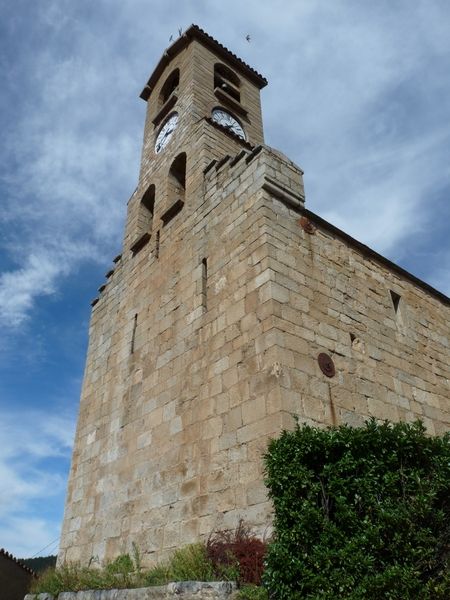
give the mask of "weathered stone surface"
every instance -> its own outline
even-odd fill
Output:
[[[245,126],[251,146],[261,146],[258,152],[205,120],[217,102],[213,84],[214,63],[225,60],[195,39],[168,64],[149,97],[139,185],[130,200],[122,256],[92,312],[89,347],[60,548],[59,560],[88,562],[93,555],[104,561],[139,546],[145,565],[168,556],[174,549],[221,528],[235,527],[241,517],[263,534],[270,522],[271,510],[261,486],[263,455],[268,439],[294,424],[293,415],[313,425],[359,424],[368,417],[409,421],[421,417],[431,435],[449,429],[449,302],[308,212],[313,228],[307,232],[300,224],[304,194],[301,170],[280,153],[264,145],[258,88],[231,62],[241,80],[241,104],[249,113]],[[154,146],[160,89],[174,68],[181,69],[175,109],[179,114],[179,125],[164,151],[155,155]],[[161,218],[173,201],[169,172],[174,159],[186,151],[186,176],[183,209],[164,226]],[[141,199],[151,184],[156,186],[153,218],[143,219]],[[330,354],[337,374],[330,379],[319,370],[318,354]],[[130,250],[144,226],[152,237],[136,254]],[[396,310],[391,292],[401,297]]]
[[[211,599],[224,600],[232,600],[236,597],[237,591],[236,584],[232,582],[210,582],[186,581],[184,582],[174,582],[164,586],[154,586],[145,588],[113,590],[90,590],[75,592],[62,592],[55,599],[52,595],[46,594],[41,594],[37,595],[31,594],[26,595],[24,600],[164,600],[175,597],[185,600],[207,600]]]

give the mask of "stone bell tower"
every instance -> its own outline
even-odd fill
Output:
[[[214,159],[220,159],[227,154],[237,154],[242,148],[250,149],[263,142],[260,90],[267,83],[264,78],[195,25],[190,27],[164,54],[140,95],[147,103],[147,110],[139,184],[129,206],[125,245],[143,243],[150,234],[160,243],[165,231],[148,226],[150,220],[161,220],[163,228],[178,212],[183,211],[183,221],[203,203],[201,191],[204,168]]]
[[[394,420],[422,419],[431,434],[449,428],[449,299],[305,208],[302,171],[281,153],[264,145],[259,92],[267,80],[195,25],[190,27],[164,54],[140,95],[148,104],[139,183],[129,202],[123,248],[93,304],[88,351],[58,562],[111,559],[137,545],[146,564],[165,557],[172,549],[208,536],[213,530],[234,528],[241,517],[262,534],[270,523],[271,511],[263,481],[262,457],[268,438],[293,425],[293,416],[315,425],[348,423],[356,426],[369,417]]]
[[[284,422],[274,384],[278,376],[276,361],[270,354],[271,319],[268,263],[264,256],[266,217],[259,194],[262,176],[272,173],[279,156],[264,150],[260,92],[267,80],[195,25],[190,27],[164,54],[140,95],[148,104],[139,183],[130,200],[123,249],[93,305],[88,354],[62,534],[59,561],[89,561],[92,556],[104,560],[129,550],[134,541],[147,561],[156,560],[175,547],[200,539],[216,528],[235,527],[241,517],[264,530],[269,521],[269,510],[261,475],[261,457],[267,436],[280,430]],[[302,203],[301,172],[287,160],[283,168],[285,184],[293,184],[296,192],[285,192],[293,202]]]

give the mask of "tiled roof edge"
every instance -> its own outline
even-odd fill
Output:
[[[187,46],[192,39],[197,39],[201,41],[221,55],[231,64],[239,69],[252,81],[261,89],[267,85],[267,79],[214,38],[207,33],[197,25],[193,24],[171,45],[167,48],[150,77],[140,95],[141,98],[147,101],[150,94],[156,82],[159,78],[171,58],[177,55],[183,48]]]
[[[4,556],[9,559],[13,562],[32,575],[36,577],[37,576],[35,572],[29,567],[20,561],[11,554],[4,549],[0,547],[0,556]]]

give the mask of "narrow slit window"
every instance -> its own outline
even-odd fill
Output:
[[[155,252],[155,258],[157,259],[159,258],[160,248],[160,231],[159,229],[156,233]]]
[[[207,258],[203,258],[202,261],[201,277],[202,279],[201,283],[202,305],[205,310],[207,307],[207,279],[208,275],[207,266]]]
[[[137,325],[137,320],[138,316],[139,315],[135,314],[134,319],[133,326],[131,343],[130,354],[134,354],[135,342]]]
[[[390,289],[390,294],[395,313],[397,314],[398,313],[401,297],[400,295],[391,290]]]

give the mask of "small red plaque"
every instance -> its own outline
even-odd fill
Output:
[[[332,359],[328,354],[324,353],[319,353],[318,360],[319,366],[323,374],[330,378],[334,376],[336,371],[335,372],[335,367],[334,363]]]
[[[306,233],[310,234],[314,234],[316,229],[314,225],[306,216],[302,216],[298,221],[298,223],[303,229]]]

